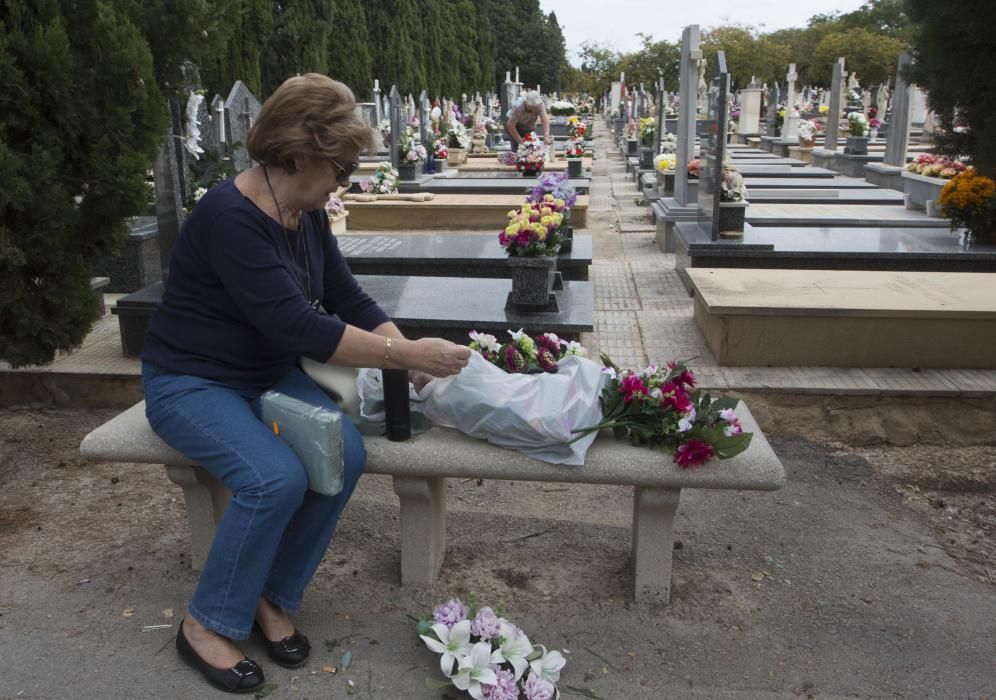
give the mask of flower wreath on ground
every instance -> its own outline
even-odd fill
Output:
[[[427,677],[425,686],[435,689],[453,686],[478,700],[517,700],[524,697],[528,700],[552,700],[560,696],[556,684],[567,661],[562,653],[531,642],[524,631],[502,616],[500,612],[486,606],[479,608],[473,595],[469,606],[456,598],[439,605],[428,615],[419,620],[416,629],[420,637],[430,650],[440,655],[440,670],[448,680],[442,682]]]
[[[579,342],[562,340],[554,333],[544,333],[534,339],[520,329],[516,331],[506,331],[512,338],[511,342],[502,345],[494,335],[472,331],[468,334],[471,339],[469,345],[470,349],[479,353],[489,362],[510,373],[527,373],[539,371],[553,373],[557,373],[559,360],[571,355],[587,358],[588,352]]]
[[[579,430],[579,438],[595,430],[611,428],[617,438],[629,438],[633,445],[643,445],[673,453],[673,462],[683,468],[700,466],[713,458],[728,459],[742,453],[750,445],[752,434],[744,431],[734,411],[738,400],[731,398],[714,399],[708,394],[697,388],[694,375],[685,362],[673,360],[662,366],[652,365],[645,368],[621,369],[604,353],[600,356],[604,366],[603,370],[610,378],[600,396],[604,418],[600,424]]]

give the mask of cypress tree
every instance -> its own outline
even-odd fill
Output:
[[[451,15],[451,32],[449,44],[452,48],[452,64],[447,68],[454,79],[453,93],[464,92],[471,93],[475,90],[482,88],[482,77],[478,47],[479,40],[477,25],[476,9],[472,0],[455,0],[449,4]]]
[[[237,13],[231,18],[233,29],[222,50],[215,55],[202,59],[201,78],[210,94],[216,93],[226,97],[235,80],[241,80],[256,95],[262,95],[262,74],[261,69],[264,48],[272,30],[272,0],[241,0]]]
[[[5,0],[0,3],[0,78],[5,88],[0,94],[0,271],[0,357],[14,366],[50,362],[56,352],[79,346],[96,318],[90,285],[94,260],[115,250],[126,238],[125,217],[139,213],[149,197],[143,176],[155,156],[166,121],[163,99],[156,82],[151,52],[137,27],[109,1],[91,0],[60,4],[54,0]]]
[[[368,32],[366,14],[363,3],[346,0],[339,0],[335,5],[333,20],[334,33],[329,39],[328,71],[331,77],[345,83],[351,87],[361,101],[369,98],[373,77],[373,62],[370,50],[370,36]]]
[[[497,91],[498,85],[493,81],[496,71],[496,46],[494,33],[491,26],[490,4],[488,0],[473,0],[475,7],[476,30],[477,36],[477,47],[480,81],[479,87],[483,90],[489,87]]]
[[[268,95],[287,78],[300,73],[313,72],[327,74],[330,51],[329,45],[333,30],[334,0],[294,0],[290,2],[286,1],[274,4],[273,30],[264,50],[265,60],[262,65],[263,96]]]

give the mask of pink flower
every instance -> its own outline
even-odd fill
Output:
[[[527,700],[553,700],[556,696],[556,688],[551,682],[532,672],[527,679],[523,687]]]
[[[689,412],[693,407],[692,403],[690,402],[684,389],[679,383],[673,381],[666,383],[660,387],[661,394],[660,403],[661,407],[666,408],[671,408],[680,413],[684,414]]]
[[[539,348],[537,352],[537,363],[540,368],[547,372],[556,372],[558,368],[558,364],[556,358],[548,348]]]
[[[504,357],[506,368],[509,372],[518,373],[525,372],[527,364],[525,359],[521,352],[513,345],[508,345],[504,350]]]
[[[639,376],[635,375],[629,375],[623,378],[620,384],[619,391],[624,394],[624,401],[629,402],[637,395],[648,395],[649,391],[647,387]]]
[[[675,453],[673,461],[683,468],[689,468],[699,466],[705,463],[714,456],[715,450],[712,446],[702,440],[692,439],[678,447]]]
[[[545,348],[549,350],[553,353],[559,353],[561,342],[555,334],[547,333],[537,337],[536,342],[537,346],[541,348]]]

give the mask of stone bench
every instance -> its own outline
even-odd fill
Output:
[[[694,319],[720,366],[792,366],[996,369],[996,299],[992,293],[995,278],[989,273],[798,270],[728,269],[685,269],[695,295]]]
[[[435,581],[444,559],[446,544],[446,479],[485,479],[621,485],[633,487],[632,553],[635,580],[634,595],[638,602],[668,603],[670,594],[674,520],[682,488],[776,491],[785,484],[785,470],[743,403],[736,410],[746,430],[755,432],[750,448],[734,459],[687,470],[679,469],[666,454],[628,445],[603,434],[593,444],[582,467],[547,464],[452,431],[436,428],[399,444],[382,437],[365,437],[368,458],[366,473],[391,476],[400,502],[401,553],[401,580],[404,585],[429,586]],[[192,567],[199,569],[205,560],[216,527],[231,495],[224,486],[205,471],[161,441],[148,426],[142,401],[87,435],[81,443],[82,456],[95,461],[165,465],[169,479],[183,488],[190,534]]]

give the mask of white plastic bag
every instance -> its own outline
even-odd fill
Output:
[[[597,436],[594,432],[571,444],[565,444],[577,437],[574,430],[598,424],[602,416],[599,399],[606,377],[598,364],[584,358],[569,356],[560,360],[557,374],[510,374],[491,364],[477,353],[473,353],[468,366],[458,375],[432,381],[421,391],[425,414],[436,424],[454,428],[470,436],[484,439],[493,444],[520,451],[531,457],[551,463],[577,465],[583,464],[586,451]]]

